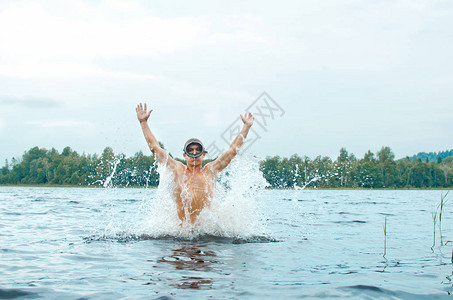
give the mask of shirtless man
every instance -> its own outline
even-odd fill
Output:
[[[202,162],[207,152],[204,147],[201,141],[197,139],[189,139],[186,143],[183,150],[183,155],[187,162],[187,166],[180,162],[175,160],[168,155],[166,151],[161,148],[157,140],[149,128],[147,121],[152,111],[147,111],[147,105],[139,104],[136,109],[137,117],[139,121],[144,135],[150,149],[160,164],[166,164],[166,166],[173,174],[175,183],[173,193],[177,206],[177,211],[179,219],[183,222],[186,220],[194,223],[203,208],[209,206],[212,198],[218,173],[227,167],[232,160],[243,143],[254,121],[254,117],[249,113],[241,117],[244,124],[239,134],[233,141],[228,149],[215,160],[202,167]]]

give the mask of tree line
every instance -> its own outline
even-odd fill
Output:
[[[282,158],[278,156],[268,157],[260,162],[260,170],[271,188],[301,188],[305,186],[324,188],[436,188],[440,187],[449,188],[453,186],[453,156],[435,161],[405,158],[397,161],[390,147],[383,147],[375,154],[369,151],[361,159],[357,159],[353,153],[349,154],[345,148],[341,149],[338,157],[334,160],[328,157],[319,156],[313,159],[295,154],[288,158]],[[156,170],[157,165],[153,156],[138,152],[131,157],[127,157],[123,154],[115,154],[112,148],[106,146],[101,155],[79,154],[66,146],[60,154],[56,149],[47,150],[43,148],[34,147],[24,153],[20,160],[12,159],[9,163],[7,159],[0,171],[0,184],[60,185],[103,186],[157,186],[159,182],[159,176]],[[184,160],[176,159],[184,163]],[[206,159],[204,163],[211,161]]]
[[[450,157],[448,156],[453,156],[453,149],[449,150],[448,150],[436,152],[431,152],[427,153],[425,152],[421,152],[417,154],[410,157],[409,157],[411,161],[416,158],[421,160],[424,161],[426,160],[434,162],[440,162],[445,158]]]
[[[314,159],[305,156],[301,157],[295,154],[289,158],[268,157],[259,164],[265,178],[272,187],[303,187],[310,183],[310,187],[331,188],[438,188],[442,187],[449,188],[453,186],[453,156],[438,160],[435,162],[406,157],[405,159],[395,160],[395,156],[389,147],[383,147],[375,154],[368,150],[362,159],[357,159],[354,154],[349,154],[345,148],[341,149],[338,157],[334,161],[328,157],[319,156]]]

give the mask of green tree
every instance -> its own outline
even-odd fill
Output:
[[[377,154],[379,164],[381,171],[383,182],[383,187],[391,187],[395,185],[395,181],[397,174],[396,167],[396,163],[394,160],[395,156],[391,150],[390,147],[386,146],[387,147],[382,147],[380,151]]]
[[[444,174],[438,163],[430,162],[429,164],[428,162],[431,171],[432,177],[433,187],[443,187],[445,179]]]
[[[356,163],[355,165],[356,159],[353,154],[349,155],[347,150],[345,148],[341,148],[340,153],[337,159],[334,164],[334,172],[337,183],[338,186],[343,187],[352,187],[355,183],[350,179],[354,178],[356,169]]]
[[[281,181],[279,175],[279,167],[281,160],[282,159],[278,156],[273,156],[275,157],[266,157],[266,159],[260,163],[260,170],[263,174],[263,176],[270,185],[272,187],[279,187],[281,183]]]
[[[9,160],[5,159],[5,164],[3,168],[2,166],[1,173],[3,175],[5,175],[9,173],[9,166],[8,161]]]
[[[112,148],[107,146],[103,151],[102,155],[96,162],[94,178],[95,179],[94,183],[105,185],[103,184],[107,185],[111,183],[118,163],[118,161]]]
[[[314,176],[318,178],[318,181],[315,182],[316,186],[325,188],[333,186],[332,185],[332,180],[334,172],[333,168],[333,164],[332,160],[328,157],[317,156],[311,163],[311,165],[313,172]]]
[[[401,160],[397,162],[397,167],[396,165],[397,173],[397,178],[398,187],[404,187],[408,188],[411,187],[411,181],[410,181],[412,173],[412,169],[413,165],[408,156],[403,160]]]
[[[432,186],[432,179],[430,170],[427,163],[422,161],[418,159],[414,159],[413,164],[410,182],[413,187],[415,187],[419,188]]]
[[[373,153],[369,150],[365,154],[363,159],[359,160],[357,167],[357,173],[356,178],[358,186],[365,188],[378,188],[383,186],[381,171],[378,162],[375,158]]]
[[[444,158],[441,163],[440,162],[439,168],[443,173],[444,182],[443,186],[447,187],[451,187],[453,184],[453,156],[449,156],[451,157]]]

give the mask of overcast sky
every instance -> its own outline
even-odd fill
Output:
[[[250,105],[258,106],[266,117],[253,127],[257,138],[248,150],[261,158],[270,155],[290,156],[295,153],[312,157],[320,155],[336,158],[342,146],[360,158],[367,151],[377,152],[382,146],[390,146],[397,158],[425,151],[453,149],[453,2],[429,0],[360,0],[266,1],[135,1],[1,1],[0,8],[0,166],[5,159],[20,156],[31,147],[55,148],[61,152],[66,145],[81,153],[101,153],[106,145],[129,156],[140,150],[149,153],[135,114],[137,102],[146,102],[154,110],[149,121],[150,127],[173,155],[181,157],[183,144],[189,137],[199,137],[206,145],[214,143],[221,149],[227,145],[221,136]],[[254,102],[264,91],[271,97],[274,110],[269,111],[262,100]]]

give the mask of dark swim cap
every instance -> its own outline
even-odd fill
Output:
[[[199,139],[195,138],[191,138],[185,143],[184,148],[183,150],[185,154],[191,157],[198,157],[202,155],[203,153],[207,153],[207,152],[204,148],[203,144]],[[187,149],[191,144],[196,144],[200,146],[201,150],[200,153],[195,154],[195,155],[188,152]]]

